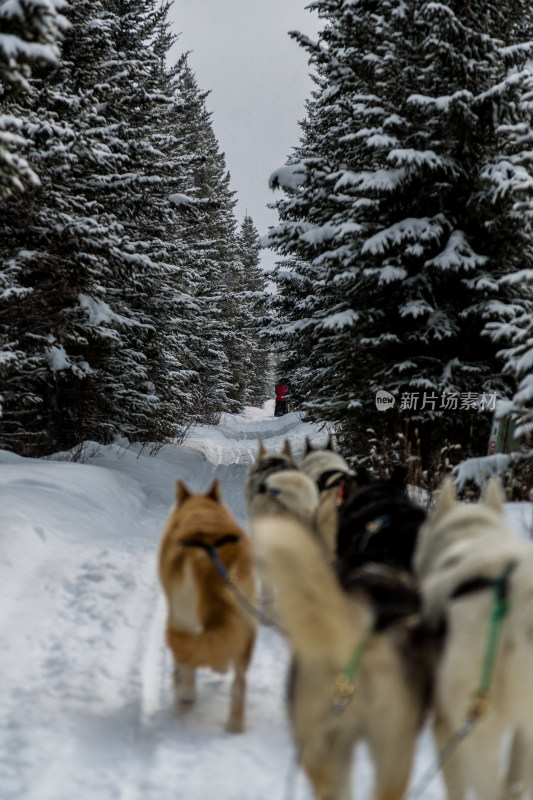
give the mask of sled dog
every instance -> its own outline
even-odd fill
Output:
[[[258,494],[263,483],[268,476],[279,471],[286,470],[293,470],[297,469],[297,464],[293,456],[289,440],[285,440],[283,448],[279,453],[267,450],[262,440],[259,440],[259,444],[255,459],[247,471],[244,488],[245,500],[248,517],[250,520],[255,512],[255,502]]]
[[[251,521],[252,539],[254,519],[267,515],[274,517],[287,517],[294,518],[311,527],[319,498],[318,490],[315,483],[309,477],[299,470],[295,469],[285,469],[280,471],[269,474],[258,488],[254,503],[254,511]]]
[[[412,573],[412,560],[419,529],[425,518],[425,511],[410,499],[407,493],[405,470],[396,469],[390,479],[370,479],[353,489],[347,496],[345,501],[339,511],[337,542],[337,569],[342,570],[345,566],[352,570],[358,565],[373,562],[388,564],[393,567]]]
[[[253,529],[259,568],[276,591],[276,609],[292,652],[288,699],[290,723],[300,762],[309,778],[317,800],[349,800],[353,748],[359,739],[367,742],[374,760],[376,779],[374,797],[378,800],[398,800],[404,796],[408,784],[415,742],[429,701],[431,666],[425,640],[416,615],[403,623],[385,628],[375,623],[372,606],[360,593],[343,590],[308,527],[295,518],[262,516],[255,519]],[[362,653],[355,677],[349,673],[350,664]]]
[[[218,478],[205,494],[192,494],[181,480],[176,484],[176,503],[171,512],[161,541],[159,553],[159,577],[167,601],[168,611],[166,640],[175,661],[179,705],[183,707],[193,703],[195,698],[195,670],[202,666],[222,673],[233,667],[234,677],[227,731],[238,732],[244,730],[246,673],[252,653],[256,633],[254,620],[242,606],[236,593],[228,583],[232,582],[248,604],[255,601],[255,583],[252,550],[248,537],[238,525],[227,507],[222,504]]]
[[[337,483],[337,478],[347,475],[354,476],[343,456],[336,452],[333,446],[333,440],[331,435],[326,445],[322,448],[316,448],[311,443],[308,436],[306,440],[306,446],[304,454],[299,464],[299,468],[316,482],[321,492],[333,485]]]
[[[443,748],[471,713],[478,721],[443,768],[449,799],[463,800],[471,789],[483,800],[497,800],[508,793],[517,796],[524,787],[533,798],[533,766],[530,755],[533,748],[533,548],[530,542],[520,540],[506,522],[503,511],[503,494],[496,479],[489,479],[481,503],[467,504],[457,502],[452,478],[447,478],[443,484],[436,506],[421,529],[413,563],[421,582],[424,612],[430,626],[444,629],[444,637],[435,677],[435,736],[439,749]],[[507,604],[498,632],[497,645],[493,655],[488,645],[498,590]],[[513,734],[510,763],[506,775],[501,755],[504,736]],[[492,672],[489,682],[481,683],[488,663]]]
[[[320,499],[316,513],[315,526],[321,539],[327,555],[331,562],[335,556],[338,522],[338,514],[346,495],[357,483],[356,476],[342,456],[334,450],[332,438],[330,435],[325,448],[315,448],[307,437],[306,442],[305,454],[299,464],[300,469],[316,483],[320,493]]]
[[[265,482],[268,477],[279,472],[298,470],[297,464],[294,458],[289,440],[286,439],[281,452],[268,451],[261,439],[259,444],[255,459],[247,471],[244,488],[245,501],[249,526],[252,527],[252,523],[257,513],[257,509],[265,507]],[[260,589],[258,602],[260,607],[267,610],[271,615],[273,599],[272,592],[260,575]]]
[[[296,519],[308,526],[314,533],[313,520],[319,497],[316,485],[308,476],[296,469],[285,469],[268,475],[258,488],[253,507],[253,513],[250,519],[250,529],[252,540],[254,539],[255,521],[264,516],[268,516],[273,520],[287,518]],[[261,589],[260,606],[266,613],[263,620],[275,624],[279,622],[275,609],[275,593],[272,585],[268,583],[264,575],[260,575]]]

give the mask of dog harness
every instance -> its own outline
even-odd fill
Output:
[[[320,493],[335,486],[345,483],[347,478],[355,478],[355,473],[337,469],[328,470],[320,474],[316,481],[317,487]]]
[[[218,549],[224,545],[238,542],[240,537],[235,534],[227,534],[217,540],[212,544],[208,544],[202,540],[198,539],[190,539],[182,541],[182,545],[186,547],[196,547],[205,551],[211,559],[219,575],[236,597],[239,603],[248,613],[252,617],[256,618],[264,624],[271,625],[273,621],[264,614],[251,603],[246,598],[232,579],[226,567],[222,561],[218,553]]]
[[[496,578],[490,578],[482,576],[471,579],[459,585],[450,595],[450,600],[470,593],[490,588],[493,592],[492,612],[487,633],[487,639],[481,680],[473,700],[469,715],[475,721],[485,710],[491,685],[501,624],[508,610],[509,579],[518,563],[513,561],[508,563]]]
[[[225,580],[229,580],[228,572],[217,551],[221,547],[227,544],[239,542],[239,537],[234,534],[228,534],[216,540],[213,544],[209,544],[202,540],[198,539],[189,539],[182,542],[183,546],[188,547],[196,547],[203,550],[208,553],[221,577]]]
[[[509,562],[505,567],[501,574],[495,578],[491,578],[484,576],[477,576],[461,583],[450,593],[450,599],[454,599],[462,596],[489,588],[496,589],[501,592],[503,600],[507,598],[510,576],[517,565],[516,562]]]
[[[297,467],[288,463],[284,458],[277,456],[271,456],[261,460],[260,468],[258,470],[259,474],[263,475],[264,473],[265,478],[274,472],[286,470],[293,470]]]
[[[502,622],[508,610],[509,579],[518,563],[510,561],[496,578],[491,578],[479,576],[466,581],[456,587],[449,595],[450,599],[462,597],[471,593],[491,588],[493,593],[492,611],[489,621],[482,674],[479,685],[475,693],[465,719],[438,754],[438,763],[425,778],[422,782],[420,788],[414,792],[414,800],[419,800],[425,792],[429,784],[449,760],[463,741],[472,731],[485,711],[488,703],[490,689],[496,657],[496,651]]]

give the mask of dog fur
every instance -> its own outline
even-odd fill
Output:
[[[253,520],[262,516],[288,516],[299,520],[306,525],[311,526],[316,508],[319,500],[319,494],[315,483],[309,477],[299,470],[293,469],[285,469],[270,474],[265,478],[256,496],[254,503],[254,513],[252,519],[252,538],[253,536]]]
[[[307,437],[306,442],[306,449],[303,457],[299,464],[299,468],[315,482],[319,488],[320,496],[314,523],[315,528],[321,540],[327,556],[330,561],[334,560],[335,556],[339,514],[339,510],[347,494],[357,483],[356,476],[342,456],[334,450],[332,438],[330,435],[325,448],[315,448]]]
[[[248,518],[251,519],[256,512],[256,507],[255,503],[263,483],[268,476],[279,471],[288,470],[296,470],[298,466],[294,458],[289,440],[285,440],[282,450],[278,452],[267,450],[262,440],[259,440],[258,448],[255,459],[247,471],[244,488],[245,500]]]
[[[318,490],[315,483],[301,471],[286,469],[278,472],[272,473],[265,478],[254,502],[254,513],[250,520],[250,528],[252,541],[255,535],[255,521],[266,516],[273,521],[288,518],[297,520],[307,526],[309,530],[314,532],[313,519],[319,497]],[[265,574],[260,573],[261,591],[260,607],[263,613],[263,621],[267,624],[279,625],[279,619],[276,611],[275,594],[275,589],[267,580]]]
[[[530,542],[519,540],[504,518],[502,493],[496,478],[488,482],[482,502],[474,504],[457,503],[452,478],[444,482],[435,508],[421,529],[414,560],[415,568],[421,581],[424,611],[429,624],[434,627],[444,624],[445,637],[435,676],[435,736],[440,751],[467,717],[482,675],[493,592],[491,586],[481,582],[497,579],[509,564],[515,565],[507,581],[508,609],[502,623],[487,707],[470,733],[443,767],[449,800],[464,800],[469,790],[474,790],[478,797],[488,800],[520,795],[520,784],[533,797],[533,686],[533,548]],[[513,735],[510,760],[506,774],[501,757],[502,743],[509,732]]]
[[[304,455],[299,464],[299,468],[313,480],[317,483],[321,476],[330,473],[336,472],[353,474],[344,458],[334,450],[332,437],[330,436],[325,447],[321,448],[315,448],[307,437],[306,442],[306,447]]]
[[[244,493],[249,527],[252,531],[253,539],[253,521],[259,512],[261,512],[272,498],[267,496],[265,489],[265,482],[270,476],[287,471],[293,472],[299,468],[293,455],[290,443],[287,438],[280,452],[268,450],[260,439],[255,459],[247,471],[244,487]],[[258,583],[260,583],[258,604],[262,610],[266,611],[268,615],[274,618],[272,589],[265,582],[261,575]]]
[[[205,494],[192,494],[181,480],[176,483],[176,506],[172,510],[161,541],[159,552],[159,577],[167,602],[168,610],[166,641],[172,653],[179,679],[178,700],[181,707],[193,704],[195,697],[195,673],[197,668],[204,667],[223,673],[233,666],[234,674],[230,711],[226,728],[234,733],[244,730],[244,716],[246,681],[245,675],[252,655],[256,630],[255,621],[241,605],[235,593],[221,575],[209,553],[197,543],[214,546],[228,536],[233,537],[216,550],[230,579],[250,604],[255,602],[255,582],[252,549],[247,535],[238,525],[228,508],[222,503],[218,478]]]
[[[276,589],[276,609],[293,651],[288,703],[291,726],[301,763],[310,780],[317,800],[349,800],[353,748],[358,740],[367,741],[376,767],[375,800],[398,800],[404,796],[408,784],[415,743],[427,707],[430,664],[426,658],[426,644],[418,637],[417,622],[412,620],[372,635],[361,662],[354,692],[343,712],[334,711],[337,680],[343,674],[371,621],[371,605],[360,592],[344,592],[309,528],[296,518],[275,516],[255,518],[253,529],[259,568]]]
[[[365,483],[353,489],[346,498],[339,512],[337,543],[337,568],[340,574],[346,568],[351,571],[358,566],[373,561],[412,572],[412,560],[419,529],[425,518],[425,511],[411,500],[407,493],[404,472],[396,471],[389,480],[379,479],[370,479]]]

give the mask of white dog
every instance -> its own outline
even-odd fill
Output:
[[[452,478],[444,482],[436,507],[421,528],[414,560],[415,569],[421,582],[425,617],[430,625],[443,628],[443,646],[435,677],[435,735],[440,752],[473,712],[476,724],[443,767],[449,799],[462,800],[472,788],[481,800],[498,800],[508,793],[518,796],[523,787],[533,799],[533,760],[525,755],[533,753],[533,548],[530,542],[519,540],[504,518],[502,490],[495,479],[489,480],[482,502],[475,504],[457,503]],[[488,644],[498,587],[507,604],[507,611],[492,630],[497,642],[493,658]],[[502,759],[502,743],[510,732],[514,737],[507,777]],[[483,710],[476,717],[473,704],[476,700]],[[489,676],[482,682],[485,667]]]

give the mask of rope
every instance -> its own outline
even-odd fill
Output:
[[[252,616],[264,624],[276,628],[279,632],[284,633],[283,629],[279,625],[275,620],[264,613],[253,604],[245,597],[231,578],[219,556],[217,551],[211,547],[209,553],[219,573],[227,585],[232,590],[241,606]]]
[[[250,602],[240,590],[231,578],[226,568],[219,555],[217,548],[229,543],[233,543],[237,542],[239,538],[234,534],[228,534],[211,545],[199,539],[190,539],[183,542],[183,546],[196,547],[205,550],[210,557],[218,573],[234,594],[242,607],[252,616],[264,624],[276,628],[279,632],[284,633],[283,629],[279,625],[274,619],[265,614]]]

